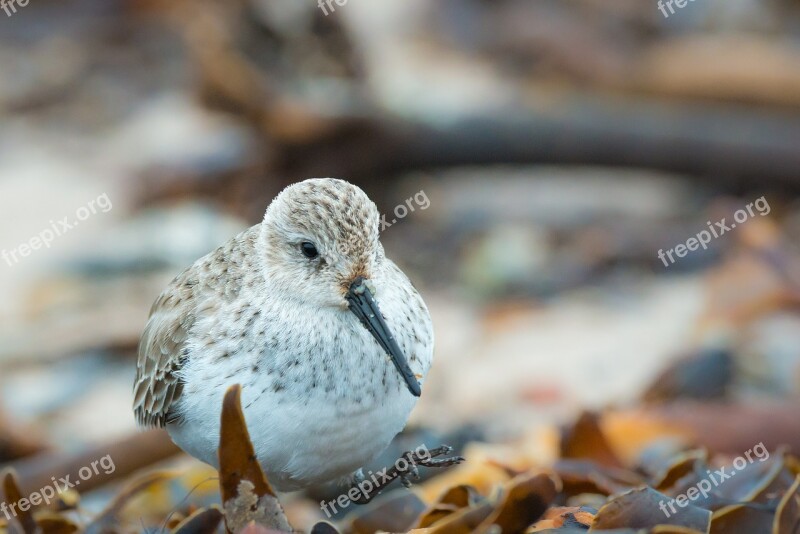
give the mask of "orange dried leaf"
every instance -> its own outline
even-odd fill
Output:
[[[22,498],[21,492],[14,470],[7,470],[3,477],[3,487],[6,502],[11,503],[19,503]],[[25,534],[38,534],[39,528],[30,510],[31,509],[23,510],[20,506],[15,507],[18,511],[16,517]]]
[[[431,526],[445,517],[463,508],[471,507],[480,501],[482,497],[474,487],[464,484],[460,484],[452,487],[446,491],[430,509],[423,514],[419,521],[417,528],[423,528]]]
[[[448,516],[434,524],[431,528],[425,529],[416,529],[412,532],[431,534],[470,534],[493,512],[494,506],[487,502],[472,508],[466,508],[459,511]]]
[[[555,498],[558,490],[556,482],[549,476],[545,474],[528,474],[516,478],[511,481],[501,502],[491,515],[481,523],[476,532],[486,533],[495,531],[499,526],[502,532],[521,532],[541,517]]]
[[[229,531],[238,532],[254,522],[259,526],[286,531],[292,531],[284,512],[256,457],[246,424],[241,405],[241,386],[237,384],[229,388],[224,398],[221,419],[219,454],[220,476],[220,487],[225,513],[226,524]]]
[[[606,438],[600,424],[598,415],[588,412],[584,412],[571,428],[567,428],[562,434],[561,447],[561,457],[569,459],[590,459],[602,465],[621,468],[622,464]]]

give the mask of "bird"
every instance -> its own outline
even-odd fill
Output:
[[[262,221],[239,234],[180,273],[155,300],[140,340],[133,392],[133,410],[139,426],[164,428],[176,445],[195,458],[218,468],[220,413],[225,392],[231,385],[240,384],[242,409],[257,459],[277,491],[294,491],[330,481],[357,479],[362,467],[378,456],[404,427],[418,399],[433,358],[434,336],[429,309],[408,277],[386,255],[379,238],[379,210],[362,189],[346,181],[332,178],[313,178],[287,186],[269,203]]]

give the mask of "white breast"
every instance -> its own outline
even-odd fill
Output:
[[[242,404],[252,441],[258,458],[274,486],[281,491],[288,491],[348,475],[376,457],[404,426],[417,400],[408,390],[395,368],[368,332],[345,310],[317,311],[314,323],[308,324],[307,313],[289,314],[277,307],[266,311],[251,327],[254,332],[266,331],[265,338],[251,346],[234,348],[224,344],[222,349],[210,349],[198,341],[192,344],[193,355],[181,371],[185,391],[176,406],[182,422],[168,425],[168,431],[178,446],[211,465],[217,465],[216,451],[219,439],[219,416],[224,393],[231,384],[243,384]],[[384,298],[381,307],[414,372],[423,377],[427,374],[433,351],[432,331],[427,311],[420,319],[418,303],[409,300]],[[215,332],[216,325],[211,322],[196,326],[210,333]],[[219,359],[219,350],[234,351],[229,358]],[[405,323],[410,316],[423,323],[413,327]],[[279,333],[270,335],[275,329],[275,324],[283,325]]]

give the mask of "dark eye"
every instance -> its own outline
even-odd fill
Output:
[[[301,250],[304,255],[305,256],[310,259],[316,258],[318,256],[318,252],[316,247],[313,243],[309,242],[301,242]]]

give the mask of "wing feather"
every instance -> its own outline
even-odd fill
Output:
[[[177,299],[173,297],[176,288],[173,284],[168,290],[161,294],[154,304],[139,345],[137,365],[137,374],[134,386],[134,411],[139,425],[162,427],[166,425],[170,407],[180,396],[182,389],[182,384],[176,375],[181,366],[181,360],[184,355],[184,347],[194,320],[193,306],[194,298],[191,292],[183,299]]]
[[[170,411],[182,393],[183,386],[177,374],[188,356],[187,342],[197,319],[215,314],[222,302],[231,302],[238,297],[244,273],[258,276],[252,266],[252,253],[260,225],[256,225],[237,236],[221,247],[201,259],[174,279],[170,285],[158,298],[153,305],[139,345],[136,378],[134,384],[134,410],[138,424],[145,426],[163,427],[175,417]]]

